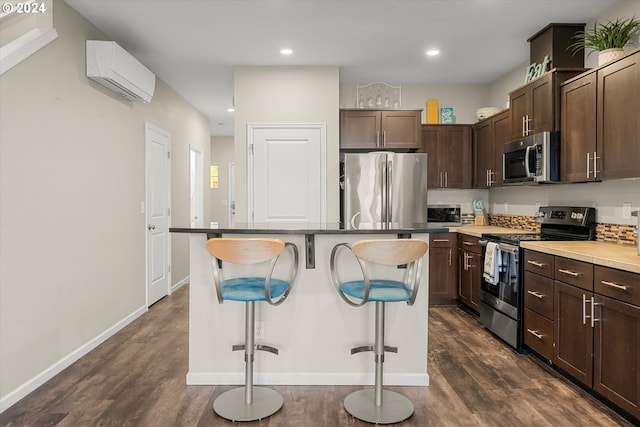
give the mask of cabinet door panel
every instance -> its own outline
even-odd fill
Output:
[[[561,95],[562,99],[561,150],[561,180],[565,182],[580,182],[594,179],[592,162],[589,166],[591,174],[587,178],[587,153],[592,157],[596,149],[596,77],[594,72],[582,78],[572,82],[562,87]]]
[[[469,253],[469,258],[470,282],[470,307],[476,311],[479,311],[480,300],[481,284],[482,274],[481,255],[474,253]]]
[[[428,153],[427,166],[428,170],[427,173],[427,188],[440,188],[443,181],[440,170],[439,162],[438,143],[438,129],[435,127],[423,126],[422,131],[422,146],[420,152]]]
[[[442,169],[445,174],[444,180],[445,180],[444,186],[447,188],[469,188],[471,184],[471,126],[455,126],[447,127],[445,124],[441,130],[441,139],[440,152],[445,162]]]
[[[348,111],[340,111],[340,147],[344,149],[372,149],[379,148],[380,134],[380,127],[381,113],[376,111]]]
[[[529,119],[530,119],[529,126],[530,134],[546,131],[551,131],[555,129],[554,116],[555,116],[554,105],[554,89],[553,85],[554,73],[549,73],[531,82],[531,87]]]
[[[524,136],[524,131],[523,120],[525,116],[529,114],[529,109],[528,104],[529,100],[528,93],[528,87],[524,87],[515,91],[510,94],[511,124],[511,135],[513,140]]]
[[[598,162],[598,167],[602,172],[602,179],[614,179],[640,177],[640,52],[619,61],[598,71],[598,133],[597,137],[598,153],[601,158]]]
[[[491,118],[481,123],[475,125],[474,130],[474,188],[488,188],[488,171],[493,169],[494,146],[493,137],[493,128]]]
[[[562,369],[577,380],[590,387],[592,383],[592,374],[593,370],[592,363],[593,334],[589,318],[584,318],[591,315],[591,308],[590,299],[593,294],[555,280],[554,285],[555,307],[555,317],[554,321],[556,329],[555,334],[556,345],[554,351],[554,362]],[[584,304],[584,297],[588,302]]]
[[[439,247],[431,245],[429,251],[429,305],[442,304],[450,304],[455,301],[456,295],[456,254],[455,256],[456,247],[452,245],[451,247]]]
[[[459,253],[458,264],[459,273],[458,274],[458,298],[460,302],[468,306],[470,304],[471,296],[471,286],[470,271],[468,267],[468,261],[467,261],[469,253],[461,249],[457,252]]]
[[[594,332],[594,390],[637,417],[640,417],[640,307],[634,306],[601,296],[596,296],[596,307],[597,320]]]
[[[382,124],[382,139],[381,145],[386,148],[397,148],[414,149],[420,147],[420,131],[421,111],[383,111],[381,116]]]
[[[503,145],[511,140],[511,117],[508,110],[496,116],[493,122],[494,146],[493,182],[492,186],[501,186],[503,183]]]

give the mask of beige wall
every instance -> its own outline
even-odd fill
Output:
[[[401,93],[402,101],[401,109],[422,109],[422,123],[426,123],[426,103],[428,99],[437,99],[440,107],[453,107],[456,124],[471,124],[477,121],[475,114],[476,109],[486,106],[489,93],[488,85],[476,84],[400,84],[402,89]],[[357,108],[357,85],[353,83],[340,84],[340,108]]]
[[[237,67],[234,74],[235,122],[235,142],[237,222],[247,221],[247,166],[246,130],[248,124],[259,123],[306,123],[326,123],[327,147],[327,221],[335,221],[339,220],[339,191],[338,186],[339,164],[339,82],[338,67],[326,66],[316,67]]]
[[[54,22],[59,38],[0,76],[0,268],[0,400],[23,389],[25,383],[42,377],[45,372],[144,306],[146,301],[145,266],[145,217],[141,212],[141,203],[145,198],[144,122],[148,121],[170,132],[172,137],[172,219],[174,224],[188,223],[188,156],[190,143],[200,146],[209,159],[209,120],[191,106],[171,88],[158,79],[154,99],[149,105],[125,101],[85,77],[85,39],[109,39],[63,2],[56,0],[54,4]],[[188,238],[173,238],[172,274],[174,283],[188,276]],[[204,211],[211,212],[207,193]]]

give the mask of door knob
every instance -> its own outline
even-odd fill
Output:
[[[148,226],[148,230],[155,230],[156,226],[155,228],[155,225],[153,225],[149,224]]]

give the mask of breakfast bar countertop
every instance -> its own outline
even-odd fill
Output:
[[[522,242],[520,246],[523,248],[594,264],[640,274],[640,256],[637,255],[637,250],[636,246],[619,244],[599,241],[530,241]]]
[[[235,234],[289,234],[293,235],[308,234],[369,234],[371,233],[382,234],[436,233],[449,231],[449,227],[443,227],[437,224],[417,223],[410,227],[368,228],[354,229],[346,228],[339,223],[311,223],[301,222],[299,223],[236,223],[232,226],[218,227],[212,227],[197,223],[172,227],[170,228],[170,232],[181,233]]]

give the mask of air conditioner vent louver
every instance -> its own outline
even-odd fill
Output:
[[[115,92],[126,99],[133,101],[151,102],[155,87],[155,75],[126,51],[114,42],[107,41],[86,40],[86,67],[87,77]]]

